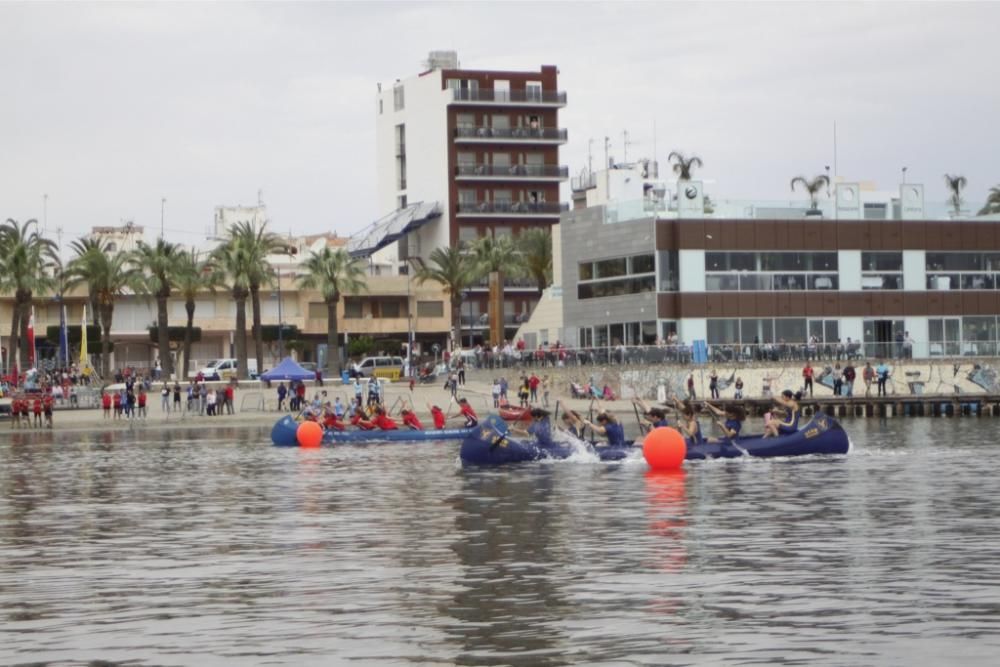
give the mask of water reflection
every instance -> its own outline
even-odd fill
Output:
[[[454,585],[460,590],[441,611],[458,621],[449,630],[463,648],[456,658],[456,665],[557,665],[568,664],[561,647],[565,639],[554,619],[566,613],[567,601],[560,588],[562,564],[554,545],[562,538],[554,529],[553,469],[537,468],[516,473],[471,471],[465,474],[461,495],[454,502],[456,531],[459,538],[452,546],[462,568]]]

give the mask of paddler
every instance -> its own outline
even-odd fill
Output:
[[[467,428],[475,427],[478,423],[478,417],[466,398],[458,399],[459,411],[452,419],[464,418],[465,422],[464,426]]]
[[[781,408],[785,413],[783,418],[773,418],[765,425],[764,438],[790,434],[797,432],[800,412],[800,407],[798,402],[802,396],[801,392],[794,392],[785,389],[780,396],[774,399],[775,404]]]
[[[526,430],[513,425],[510,429],[513,432],[523,436],[533,436],[540,447],[548,447],[553,445],[551,426],[549,418],[549,412],[541,408],[534,408],[530,410],[531,422]]]
[[[588,420],[583,420],[583,423],[592,428],[596,434],[597,433],[606,437],[608,446],[621,447],[625,445],[625,439],[624,428],[614,415],[607,411],[601,409],[596,418],[597,422],[596,424]]]
[[[411,410],[405,408],[401,410],[402,424],[412,430],[423,430],[422,425],[415,413]]]
[[[376,410],[372,423],[378,428],[382,430],[398,430],[398,426],[394,420],[389,417],[383,407],[379,406]]]

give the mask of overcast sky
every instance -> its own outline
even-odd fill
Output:
[[[629,158],[655,155],[663,167],[673,148],[701,155],[709,193],[718,198],[788,199],[791,176],[820,174],[833,160],[833,124],[838,123],[838,173],[849,180],[874,180],[884,189],[895,188],[906,165],[909,181],[926,183],[928,200],[944,200],[944,172],[965,174],[969,200],[982,201],[988,188],[1000,182],[1000,3],[814,3],[678,4],[660,3],[366,3],[361,4],[0,3],[0,219],[43,217],[43,194],[48,194],[48,229],[64,228],[64,243],[91,228],[131,219],[157,234],[164,196],[168,238],[196,244],[210,225],[215,204],[255,203],[260,187],[276,231],[351,233],[383,214],[375,203],[374,118],[376,84],[417,74],[429,50],[455,49],[465,68],[536,69],[542,64],[556,64],[569,101],[559,120],[571,137],[560,158],[576,174],[586,165],[591,137],[595,166],[603,161],[603,138],[611,137],[613,157],[622,159],[623,130],[630,132]]]

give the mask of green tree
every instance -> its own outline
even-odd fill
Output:
[[[234,335],[239,379],[248,379],[247,347],[246,301],[249,295],[250,267],[250,258],[247,253],[247,249],[238,235],[238,228],[234,225],[230,230],[227,239],[212,254],[212,265],[214,270],[220,274],[218,278],[219,282],[227,286],[236,305],[236,322]],[[258,372],[262,367],[258,366]]]
[[[70,242],[70,247],[77,258],[86,255],[91,252],[104,253],[110,252],[110,242],[100,237],[96,237],[88,238],[84,237]],[[90,315],[95,327],[100,325],[99,316],[98,299],[96,289],[93,285],[87,285],[88,297],[88,304],[90,307]]]
[[[210,258],[204,256],[196,249],[192,248],[181,252],[178,259],[176,279],[176,287],[178,292],[184,299],[186,313],[187,317],[183,345],[183,353],[184,365],[181,378],[187,377],[190,372],[190,361],[194,327],[193,325],[196,306],[196,298],[202,293],[206,291],[214,294],[216,288],[222,285],[223,273],[215,271]]]
[[[991,188],[984,206],[979,210],[978,215],[983,215],[1000,214],[1000,186]]]
[[[331,372],[340,368],[341,360],[338,337],[338,318],[337,309],[342,294],[353,294],[365,289],[365,271],[361,264],[353,259],[344,248],[332,249],[325,245],[319,252],[313,252],[300,267],[306,272],[297,279],[300,289],[317,289],[321,294],[327,309],[327,369]]]
[[[550,230],[545,228],[533,228],[522,232],[517,240],[517,248],[520,253],[524,270],[535,282],[540,295],[553,282],[553,261],[552,236]]]
[[[157,306],[157,343],[159,356],[165,376],[169,378],[174,373],[173,360],[170,353],[168,327],[169,328],[167,303],[177,282],[177,274],[183,252],[179,246],[160,238],[153,246],[140,240],[131,258],[135,268],[142,273],[142,292],[154,295]]]
[[[413,275],[419,285],[430,281],[439,283],[449,297],[452,325],[452,348],[460,339],[460,319],[463,294],[475,280],[472,263],[470,256],[455,246],[435,248],[428,257],[428,264],[422,264]]]
[[[967,186],[967,179],[962,175],[953,176],[945,173],[944,177],[946,184],[950,192],[949,201],[952,207],[954,215],[957,216],[961,214],[961,209],[963,202],[961,191]]]
[[[691,180],[692,170],[696,167],[701,168],[703,163],[700,157],[696,156],[687,157],[682,153],[673,150],[668,156],[668,161],[673,164],[672,169],[678,176],[678,180],[685,181]]]
[[[108,252],[99,247],[77,245],[83,252],[70,261],[66,271],[67,285],[73,287],[77,285],[86,284],[96,295],[102,333],[101,366],[102,377],[106,378],[110,376],[111,331],[116,300],[128,292],[140,292],[143,287],[143,274],[133,261],[129,252]]]
[[[56,245],[50,240],[43,238],[37,230],[37,220],[30,219],[23,223],[8,218],[0,228],[0,264],[4,268],[0,273],[0,293],[14,293],[14,302],[9,349],[14,363],[7,362],[9,366],[16,365],[21,368],[21,361],[28,359],[27,340],[27,331],[34,294],[38,292],[51,292],[55,286],[54,275],[59,268],[59,260]]]
[[[810,199],[810,205],[812,210],[818,210],[818,195],[824,187],[828,187],[830,183],[829,178],[825,175],[819,175],[808,181],[804,176],[798,176],[792,179],[790,183],[791,190],[794,192],[797,185],[801,184],[808,194]]]
[[[254,350],[258,371],[263,370],[263,340],[261,330],[261,317],[260,290],[262,286],[271,285],[274,281],[276,274],[274,269],[268,261],[267,256],[286,249],[286,244],[276,235],[268,231],[266,221],[259,226],[250,222],[241,222],[235,224],[230,231],[231,236],[241,245],[246,256],[246,277],[252,312],[252,335],[254,342]]]
[[[472,245],[474,271],[478,278],[488,277],[490,286],[490,305],[488,309],[490,322],[490,343],[495,344],[501,343],[504,337],[503,316],[504,277],[518,277],[524,274],[524,265],[522,256],[509,236],[483,236]]]

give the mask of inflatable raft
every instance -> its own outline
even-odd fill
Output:
[[[436,430],[415,430],[409,429],[387,430],[348,430],[342,431],[326,430],[323,436],[322,444],[359,444],[379,442],[399,442],[449,440],[460,440],[472,434],[475,429],[465,427]],[[287,414],[273,426],[271,433],[272,443],[277,446],[298,446],[296,434],[299,423]]]
[[[686,459],[733,458],[744,456],[765,457],[781,457],[820,454],[846,454],[850,449],[849,438],[839,423],[830,416],[817,415],[797,432],[779,437],[748,436],[721,443],[701,443],[688,446]],[[542,447],[533,441],[515,438],[508,435],[507,426],[503,421],[491,416],[462,441],[460,456],[463,463],[471,465],[498,465],[553,458],[558,459],[566,458],[579,451],[580,443],[558,443],[554,446]],[[622,447],[594,446],[584,443],[603,461],[620,460],[641,449],[629,443]]]

